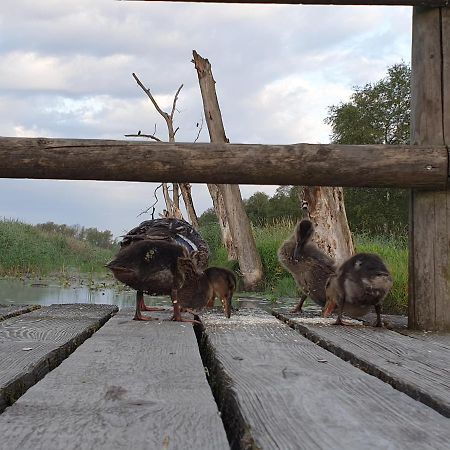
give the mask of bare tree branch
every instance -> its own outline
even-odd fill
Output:
[[[203,128],[204,121],[204,117],[202,113],[201,117],[201,121],[199,125],[199,123],[197,123],[197,127],[199,128],[197,136],[194,141],[195,144],[199,138],[200,135]]]
[[[145,134],[139,133],[135,134],[126,134],[123,136],[128,137],[142,137],[147,138],[160,142],[162,142],[159,138],[154,135]]]
[[[174,111],[175,113],[176,104],[180,92],[183,87],[183,84],[181,84],[181,85],[176,92],[175,96],[174,97],[171,114],[170,115],[170,116],[173,120]]]
[[[155,202],[145,210],[138,214],[137,218],[138,217],[144,214],[148,213],[149,210],[153,208],[152,218],[153,218],[154,212],[154,208],[156,204],[157,204],[159,200],[156,194],[158,189],[160,189],[163,185],[163,183],[161,183],[155,188],[154,192]]]
[[[139,79],[135,73],[132,73],[132,75],[138,84],[146,94],[152,102],[155,108],[161,116],[162,115],[165,119],[168,114],[163,111],[161,109],[151,93],[149,89],[147,89]]]

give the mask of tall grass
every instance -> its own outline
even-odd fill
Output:
[[[281,220],[262,227],[254,227],[253,231],[255,237],[256,245],[261,257],[264,273],[264,278],[262,288],[267,296],[274,298],[291,297],[297,297],[299,293],[295,282],[292,277],[278,262],[277,251],[282,242],[290,236],[296,223],[288,220]],[[384,309],[392,313],[406,313],[408,292],[407,286],[408,276],[408,261],[407,238],[403,236],[392,235],[388,236],[371,236],[363,234],[359,234],[354,237],[357,252],[367,252],[379,254],[388,266],[394,278],[394,285],[384,303]],[[200,230],[203,236],[210,246],[211,252],[210,264],[229,268],[238,269],[237,263],[233,261],[228,261],[226,251],[221,244],[219,228],[217,224],[209,224]]]
[[[42,275],[57,274],[73,271],[84,273],[94,273],[106,271],[103,266],[113,255],[114,251],[92,246],[85,242],[57,233],[50,233],[40,230],[33,226],[14,220],[1,220],[0,225],[0,276]]]

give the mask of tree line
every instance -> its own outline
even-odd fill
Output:
[[[79,225],[74,225],[58,224],[50,221],[45,223],[37,224],[36,228],[48,233],[57,233],[65,236],[74,238],[78,240],[87,242],[94,246],[108,249],[115,248],[117,244],[116,240],[114,240],[112,232],[108,230],[100,231],[96,228],[91,227],[89,228]]]

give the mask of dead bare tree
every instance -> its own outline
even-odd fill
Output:
[[[172,183],[172,197],[170,194],[168,183],[162,183],[162,188],[168,217],[182,218],[179,199],[180,197],[180,191],[184,201],[189,220],[192,225],[196,230],[199,227],[197,215],[194,206],[191,193],[191,185],[188,183]],[[175,136],[179,128],[174,128],[173,120],[180,91],[183,87],[183,84],[178,88],[174,96],[170,113],[163,111],[158,104],[149,89],[143,84],[135,73],[131,74],[137,83],[149,98],[156,110],[164,119],[166,123],[168,132],[168,141],[172,143],[175,142]],[[140,130],[136,135],[129,134],[124,136],[129,137],[145,137],[157,141],[161,140],[155,136],[156,132],[156,126],[153,134],[142,134]]]
[[[354,246],[351,233],[348,224],[343,195],[343,189],[340,187],[303,187],[299,194],[303,209],[307,211],[308,218],[315,224],[315,234],[314,239],[318,246],[330,256],[339,263],[347,259],[354,254]]]
[[[227,241],[228,237],[224,235],[224,241],[228,248],[232,249],[236,252],[244,282],[244,288],[250,290],[257,289],[263,275],[261,259],[257,250],[250,223],[244,207],[238,185],[208,185],[213,201],[214,206],[223,230],[225,224],[228,224],[231,236],[231,245]],[[207,59],[203,58],[194,50],[193,59],[198,76],[205,114],[211,142],[229,142],[225,133],[215,87],[215,81],[212,74],[211,65]]]

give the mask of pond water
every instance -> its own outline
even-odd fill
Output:
[[[7,305],[37,304],[42,305],[77,303],[104,304],[114,304],[120,308],[127,307],[134,307],[136,303],[136,291],[127,289],[109,282],[98,280],[94,283],[81,280],[76,281],[69,286],[61,286],[57,280],[37,280],[10,278],[0,278],[0,304]],[[254,297],[239,293],[234,295],[233,304],[238,307],[266,307],[272,304],[269,301],[259,296]],[[170,297],[152,296],[145,295],[145,303],[150,306],[171,306]],[[283,302],[285,306],[289,303]],[[215,304],[219,304],[218,299]]]
[[[136,292],[132,290],[126,290],[109,286],[104,283],[97,283],[92,286],[81,281],[70,286],[64,287],[53,281],[40,281],[25,280],[10,278],[0,278],[0,304],[6,305],[35,304],[43,305],[73,303],[110,304],[114,304],[120,307],[135,306]],[[166,297],[152,297],[146,296],[145,302],[149,305],[170,305],[170,300]]]

